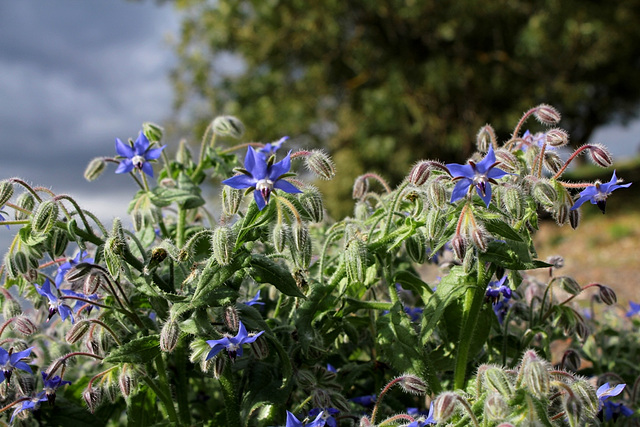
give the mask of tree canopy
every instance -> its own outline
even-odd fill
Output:
[[[590,0],[447,0],[324,0],[320,3],[301,0],[177,0],[176,5],[184,14],[181,33],[176,48],[180,61],[173,75],[177,109],[195,119],[210,120],[213,115],[232,114],[241,118],[252,132],[246,137],[267,143],[286,134],[302,146],[321,145],[329,149],[337,164],[338,179],[322,191],[329,195],[329,210],[336,216],[344,215],[343,202],[350,192],[354,177],[372,169],[395,182],[403,178],[410,164],[423,157],[462,162],[472,151],[476,132],[488,121],[504,139],[524,110],[543,102],[557,107],[563,114],[561,125],[568,130],[575,144],[584,143],[598,126],[616,120],[626,121],[635,115],[640,97],[640,58],[636,48],[640,43],[640,0],[605,2]]]

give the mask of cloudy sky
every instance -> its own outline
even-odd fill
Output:
[[[106,220],[116,216],[126,217],[126,205],[136,190],[127,175],[114,175],[114,164],[110,165],[106,173],[93,183],[86,182],[82,175],[87,162],[95,156],[113,156],[115,136],[125,140],[136,136],[143,121],[161,122],[171,114],[172,92],[167,73],[175,60],[167,40],[178,32],[179,18],[170,5],[158,6],[153,1],[127,2],[123,0],[21,0],[17,1],[0,1],[0,146],[3,150],[0,165],[0,178],[18,176],[34,184],[47,186],[57,193],[70,193],[84,206]]]
[[[18,176],[37,185],[47,186],[57,193],[67,193],[75,196],[81,205],[108,221],[115,216],[127,218],[126,209],[128,202],[137,189],[127,176],[113,174],[114,165],[110,165],[106,173],[93,183],[86,183],[82,176],[85,166],[92,157],[114,155],[114,138],[135,138],[143,121],[161,122],[171,114],[172,91],[167,74],[175,60],[168,41],[179,29],[179,17],[169,3],[159,7],[153,0],[130,2],[122,0],[0,0],[0,146],[2,150],[0,165],[0,178]],[[637,153],[640,130],[640,122],[636,122],[626,129],[616,126],[597,132],[593,141],[606,143],[618,157]],[[0,230],[0,244],[7,240],[7,233]]]

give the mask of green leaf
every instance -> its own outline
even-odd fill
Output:
[[[133,426],[149,426],[159,421],[159,413],[156,402],[156,395],[148,387],[139,387],[137,393],[131,395],[127,407],[127,417],[128,425]]]
[[[510,240],[520,242],[524,242],[524,240],[510,225],[505,222],[500,220],[495,219],[493,220],[487,220],[482,222],[488,232],[495,236],[499,236]]]
[[[490,242],[486,251],[480,254],[484,261],[491,262],[506,269],[515,270],[527,270],[552,266],[550,264],[537,260],[533,260],[529,251],[529,247],[525,242],[505,239],[505,241],[494,241]]]
[[[160,354],[159,339],[159,335],[152,335],[132,340],[117,347],[107,355],[103,361],[109,363],[134,363],[141,364],[151,362],[157,356]]]
[[[276,287],[283,294],[296,297],[305,298],[305,296],[299,289],[295,280],[292,276],[288,269],[265,256],[260,254],[251,254],[249,274],[257,283],[269,283]]]
[[[403,288],[410,290],[416,293],[421,296],[423,302],[426,302],[431,296],[434,292],[430,286],[426,282],[422,281],[419,277],[406,270],[402,270],[397,273],[394,277],[394,282],[401,284]]]

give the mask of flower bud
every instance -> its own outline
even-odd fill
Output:
[[[91,386],[83,390],[82,396],[90,412],[93,414],[102,401],[103,396],[103,392],[101,388],[95,388]]]
[[[106,240],[103,251],[104,259],[107,269],[112,278],[117,280],[120,274],[122,268],[121,261],[119,256],[122,251],[121,244],[116,237],[110,237]]]
[[[579,208],[574,210],[570,210],[569,213],[569,220],[570,224],[573,229],[577,229],[578,226],[580,221],[581,215]]]
[[[496,367],[489,367],[484,373],[484,382],[488,388],[509,399],[512,397],[515,391],[509,376],[503,369]]]
[[[212,349],[204,339],[194,339],[189,345],[191,352],[189,358],[190,362],[195,364],[200,362],[204,360],[210,351]]]
[[[447,195],[445,188],[440,179],[434,179],[427,182],[426,187],[426,194],[428,202],[434,207],[441,209],[445,207],[448,203]]]
[[[451,242],[451,245],[454,253],[457,259],[461,261],[463,260],[466,254],[467,250],[467,243],[464,237],[459,234],[455,234]]]
[[[485,252],[487,250],[488,240],[489,235],[484,228],[478,225],[471,230],[471,238],[474,244],[481,252]]]
[[[237,118],[233,116],[219,116],[214,119],[212,123],[212,129],[215,134],[221,136],[229,136],[237,139],[241,138],[244,133],[245,129],[244,124]]]
[[[224,266],[228,265],[231,261],[235,246],[236,237],[234,232],[229,226],[220,226],[213,230],[211,239],[212,249],[212,255],[219,265]]]
[[[602,302],[606,304],[607,305],[613,305],[617,303],[617,296],[614,290],[611,288],[607,286],[598,284],[599,290],[599,296]]]
[[[523,196],[518,188],[514,186],[505,186],[502,190],[502,201],[504,205],[505,209],[513,218],[517,219],[521,218],[524,213],[525,208]]]
[[[428,390],[428,386],[426,382],[418,377],[414,375],[410,374],[406,374],[400,377],[400,381],[399,384],[405,392],[412,393],[412,394],[421,395],[425,394]]]
[[[569,421],[569,426],[578,426],[580,422],[582,414],[583,409],[583,405],[579,397],[574,394],[567,394],[564,400],[563,404],[565,411],[565,413]]]
[[[294,222],[291,228],[291,234],[294,245],[296,250],[301,252],[306,247],[307,243],[310,239],[309,231],[307,225],[302,222]]]
[[[317,382],[316,376],[309,370],[305,369],[301,369],[297,371],[296,378],[298,383],[301,387],[306,389],[315,387]]]
[[[564,161],[562,160],[557,152],[548,150],[544,152],[543,162],[543,166],[552,173],[555,174],[559,172],[564,165]]]
[[[235,306],[231,305],[224,306],[224,317],[225,325],[234,333],[238,331],[239,327],[239,321],[238,312]]]
[[[103,157],[96,157],[89,162],[84,172],[84,176],[85,180],[91,182],[97,179],[106,169],[106,162]]]
[[[553,107],[549,105],[545,104],[540,104],[536,109],[534,113],[535,118],[543,124],[551,125],[555,125],[560,121],[561,117],[560,113]]]
[[[41,203],[37,208],[33,215],[32,224],[32,229],[35,233],[46,234],[52,229],[58,217],[59,212],[59,208],[56,202],[48,200]]]
[[[324,217],[324,204],[319,190],[313,186],[309,185],[304,188],[303,193],[298,196],[298,199],[305,212],[307,213],[309,217],[314,223],[318,223],[322,221]]]
[[[436,209],[430,209],[427,213],[425,220],[425,233],[427,238],[431,240],[435,240],[439,237],[445,226],[445,222],[440,211]]]
[[[497,145],[497,138],[494,129],[489,124],[485,124],[478,132],[476,136],[476,144],[478,151],[484,153],[488,152],[490,145]]]
[[[580,368],[581,364],[581,359],[579,355],[576,351],[569,349],[563,355],[561,364],[561,368],[569,371],[576,372]]]
[[[499,394],[494,393],[487,397],[485,401],[484,408],[484,412],[486,416],[489,421],[498,421],[502,420],[506,418],[510,415],[511,410],[507,402],[503,396]]]
[[[307,269],[311,263],[312,251],[312,243],[306,226],[295,227],[297,226],[292,227],[292,239],[294,244],[289,246],[294,263],[298,268]]]
[[[10,200],[14,193],[14,187],[13,182],[8,180],[0,181],[0,208],[6,204]]]
[[[262,359],[266,358],[269,354],[269,347],[265,338],[264,335],[260,335],[254,342],[250,343],[251,350],[257,359]]]
[[[130,374],[130,370],[129,365],[125,363],[120,371],[120,374],[118,378],[118,384],[121,392],[124,397],[130,397],[132,387],[136,384],[133,378]]]
[[[238,190],[228,186],[224,186],[221,193],[222,207],[222,211],[225,215],[230,217],[234,215],[238,212],[241,202],[243,198],[243,190]]]
[[[369,189],[369,185],[368,180],[365,176],[360,176],[355,179],[353,186],[352,197],[356,200],[361,200],[367,193]]]
[[[413,166],[407,178],[408,182],[416,186],[420,186],[424,184],[428,179],[430,175],[430,162],[422,160]]]
[[[552,255],[547,258],[545,262],[546,262],[553,265],[553,268],[558,269],[562,268],[563,267],[565,262],[563,257],[559,255]]]
[[[165,324],[164,324],[160,334],[160,346],[161,350],[168,353],[172,352],[175,348],[178,342],[180,335],[180,330],[178,322],[174,318],[169,318]]]
[[[13,323],[13,329],[23,335],[28,336],[34,334],[38,329],[34,323],[29,317],[21,315],[16,318]]]
[[[276,223],[273,227],[271,231],[271,239],[275,249],[279,254],[285,251],[286,243],[291,236],[291,232],[289,226],[284,223]]]
[[[405,241],[405,245],[407,253],[412,260],[417,263],[422,264],[426,262],[428,254],[427,251],[427,239],[424,231],[420,227]]]
[[[456,411],[460,403],[459,401],[459,397],[456,393],[452,392],[444,392],[437,397],[434,403],[434,407],[433,418],[439,423],[444,423],[452,417]]]
[[[561,276],[556,278],[557,281],[558,279],[560,288],[566,292],[572,295],[577,295],[581,293],[583,289],[577,282],[576,280],[569,276]]]
[[[2,309],[2,314],[5,320],[21,315],[23,311],[18,301],[12,298],[5,297]],[[5,264],[6,266],[6,259]]]
[[[18,391],[21,395],[28,396],[32,394],[35,389],[35,378],[30,375],[15,375],[16,380],[13,384],[17,386]]]
[[[8,277],[12,279],[15,279],[19,277],[21,273],[18,270],[14,261],[14,259],[13,255],[9,252],[8,251],[5,255],[3,264],[5,267]]]
[[[317,176],[325,180],[331,180],[335,175],[335,167],[333,162],[327,153],[321,150],[312,150],[310,154],[305,158],[306,166],[309,170]]]
[[[597,165],[605,168],[609,167],[613,164],[613,160],[611,155],[608,149],[604,146],[600,144],[594,144],[589,146],[590,159]]]
[[[20,274],[25,274],[31,269],[31,265],[29,260],[26,254],[22,251],[16,251],[13,255],[13,264],[16,271]]]
[[[348,242],[344,253],[345,257],[346,271],[348,280],[351,282],[363,283],[365,279],[365,271],[367,267],[367,247],[365,243],[358,238],[354,238]]]
[[[562,226],[563,225],[568,222],[569,218],[570,208],[572,206],[565,204],[560,204],[556,209],[554,213],[554,217],[558,225]]]
[[[523,378],[526,386],[537,398],[545,398],[550,389],[550,376],[548,371],[546,362],[542,360],[532,360],[522,366],[523,372]]]
[[[63,255],[65,251],[69,241],[68,237],[68,233],[63,229],[54,228],[47,236],[47,242],[46,246],[47,250],[53,260]]]
[[[22,210],[26,210],[28,212],[32,212],[36,204],[36,200],[33,195],[27,192],[23,192],[25,193],[20,194],[16,200],[16,204],[21,210],[17,210],[19,209],[14,210],[14,216],[16,220],[23,220],[28,218],[28,213],[23,212]]]
[[[580,400],[583,405],[584,410],[588,411],[591,415],[591,416],[595,416],[599,411],[599,400],[597,395],[596,390],[592,384],[587,381],[583,380],[578,380],[571,384],[571,389]]]
[[[547,145],[554,147],[559,147],[563,146],[567,144],[569,140],[569,135],[565,130],[558,128],[554,128],[549,130],[545,133],[545,141]]]
[[[503,149],[499,149],[495,151],[496,160],[500,162],[500,169],[510,173],[519,174],[521,165],[519,159],[511,152],[507,150]]]
[[[70,344],[74,344],[84,337],[91,327],[91,323],[87,320],[80,320],[75,323],[72,328],[68,330],[65,336],[66,341]]]
[[[549,182],[545,181],[539,181],[534,184],[532,194],[535,200],[541,205],[545,208],[551,208],[554,204],[557,198],[557,194],[554,188]]]
[[[142,125],[142,129],[143,133],[147,138],[151,142],[158,142],[162,139],[163,135],[163,128],[156,124],[151,122],[144,122]]]
[[[227,358],[225,357],[215,357],[212,361],[210,358],[210,360],[203,362],[206,363],[213,364],[213,374],[216,379],[219,379],[222,375],[226,365]],[[203,373],[204,372],[208,371],[208,369],[203,369]],[[203,366],[200,367],[203,368]]]

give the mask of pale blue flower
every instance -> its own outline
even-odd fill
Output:
[[[617,184],[618,180],[615,170],[614,171],[611,180],[607,183],[604,184],[597,182],[593,185],[589,186],[579,193],[579,197],[570,209],[571,210],[578,209],[581,205],[587,201],[598,206],[602,213],[605,214],[606,201],[608,196],[615,190],[619,188],[628,188],[632,183],[623,184],[621,185]]]

